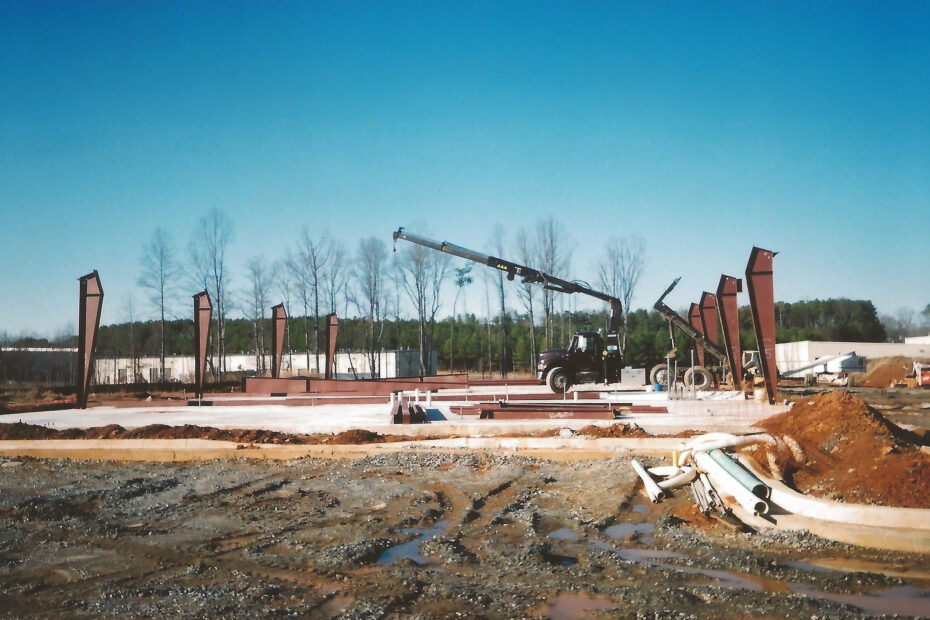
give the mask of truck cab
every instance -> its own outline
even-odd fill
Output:
[[[605,340],[597,331],[580,331],[574,335],[568,348],[548,351],[540,353],[537,368],[537,379],[544,381],[553,392],[564,393],[574,384],[619,380],[619,346],[616,334],[608,334]]]

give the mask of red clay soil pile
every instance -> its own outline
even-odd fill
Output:
[[[859,398],[849,393],[837,391],[819,394],[804,402],[798,402],[787,412],[769,418],[758,424],[779,440],[777,446],[754,446],[744,451],[774,477],[781,478],[801,492],[846,502],[921,508],[930,508],[930,455],[920,450],[922,438],[893,424]]]
[[[893,383],[899,384],[905,382],[905,377],[913,372],[913,363],[911,359],[903,357],[889,357],[868,361],[867,371],[862,379],[857,381],[857,384],[870,387],[888,388]]]
[[[412,439],[406,436],[390,435],[382,435],[365,430],[355,429],[332,435],[292,434],[265,430],[249,429],[222,429],[192,425],[172,426],[157,424],[131,429],[127,429],[115,424],[84,429],[71,429],[57,430],[42,426],[19,423],[0,424],[0,440],[60,439],[203,439],[235,442],[245,444],[301,444],[306,445],[329,444],[358,444],[406,441]]]
[[[582,428],[577,431],[579,435],[591,436],[598,438],[632,438],[651,437],[651,435],[635,424],[613,424],[609,426],[588,425]]]

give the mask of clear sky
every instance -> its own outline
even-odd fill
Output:
[[[136,285],[143,244],[163,226],[183,251],[199,218],[213,206],[225,210],[237,228],[230,252],[234,279],[250,255],[277,258],[304,225],[329,231],[353,247],[362,236],[389,238],[398,225],[479,250],[490,250],[489,233],[498,222],[510,233],[551,214],[564,224],[575,248],[571,276],[594,282],[600,242],[609,235],[641,235],[648,260],[633,306],[649,306],[676,275],[684,277],[670,304],[681,307],[715,285],[721,273],[742,275],[752,245],[776,250],[776,298],[787,301],[841,296],[872,299],[883,314],[930,304],[930,2],[388,2],[0,2],[0,332],[52,334],[77,320],[77,277],[97,268],[107,294],[103,322],[124,320],[121,306],[131,293],[141,316],[151,311]]]

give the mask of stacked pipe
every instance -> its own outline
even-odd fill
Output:
[[[722,497],[731,497],[744,509],[755,516],[764,515],[769,512],[769,505],[766,500],[770,497],[771,489],[722,450],[761,440],[771,440],[767,435],[736,436],[724,433],[709,433],[691,439],[688,443],[682,445],[680,452],[673,453],[672,466],[646,468],[634,459],[631,465],[643,481],[649,499],[655,503],[666,497],[665,491],[683,486],[690,483],[693,497],[700,510],[707,515],[715,507],[723,513],[729,512]]]

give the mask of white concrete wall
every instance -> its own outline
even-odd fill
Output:
[[[925,336],[907,337],[903,340],[905,344],[911,344],[930,345],[930,335]]]
[[[414,350],[381,351],[373,369],[365,352],[337,352],[335,363],[337,376],[367,378],[378,376],[389,378],[415,376],[419,375],[418,351]],[[98,358],[95,364],[96,382],[100,384],[126,383],[132,381],[130,370],[131,362],[129,358]],[[319,372],[314,354],[310,355],[308,368],[306,353],[285,353],[282,357],[282,377]],[[194,373],[194,356],[166,356],[166,377],[184,382],[192,382]],[[227,369],[232,372],[255,372],[258,358],[252,354],[227,355]],[[139,360],[138,371],[145,382],[156,381],[160,362],[158,357],[146,357]],[[439,353],[432,351],[432,367],[428,374],[435,374]],[[271,357],[265,356],[265,367],[270,369]],[[325,364],[325,357],[322,353],[319,357],[321,367]]]
[[[837,342],[799,341],[800,342],[782,343],[776,344],[776,363],[780,372],[785,372],[811,363],[820,358],[854,351],[858,355],[870,359],[899,356],[914,358],[925,358],[930,357],[930,344]]]

